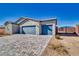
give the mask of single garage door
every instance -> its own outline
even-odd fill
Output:
[[[42,35],[52,35],[52,25],[42,25]]]
[[[23,26],[22,29],[23,34],[36,34],[36,26]]]

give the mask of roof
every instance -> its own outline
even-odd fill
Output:
[[[43,20],[36,20],[34,19],[21,17],[22,18],[20,18],[14,23],[19,24],[20,24],[26,21],[31,20],[36,22],[40,22],[51,21],[56,21],[57,22],[56,18],[47,19]]]
[[[16,24],[14,22],[10,21],[6,21],[4,24],[6,25],[11,23],[12,24]]]
[[[21,17],[22,18],[20,18],[16,21],[15,22],[9,21],[8,21],[4,23],[5,25],[10,24],[21,24],[29,20],[36,21],[34,22],[39,22],[52,21],[56,21],[56,25],[57,23],[57,19],[55,18],[48,19],[42,20],[36,20],[34,19]]]
[[[20,24],[26,21],[30,20],[37,21],[30,18],[24,18],[22,17],[20,18],[14,23],[19,24]]]
[[[51,18],[47,19],[38,20],[43,22],[44,21],[57,21],[57,18]]]

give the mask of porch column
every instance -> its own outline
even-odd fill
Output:
[[[39,35],[40,33],[40,24],[38,25],[36,25],[36,35]]]
[[[53,27],[52,30],[52,35],[55,36],[56,34],[56,24],[54,22],[52,26]]]
[[[18,28],[20,29],[20,34],[22,34],[22,27]]]

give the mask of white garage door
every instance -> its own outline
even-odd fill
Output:
[[[36,34],[36,26],[23,26],[22,29],[23,34]]]

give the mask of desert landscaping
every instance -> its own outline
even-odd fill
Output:
[[[55,39],[51,39],[48,45],[42,54],[44,56],[79,56],[79,37],[77,36],[60,36],[61,38],[60,39],[56,39],[55,37]]]

